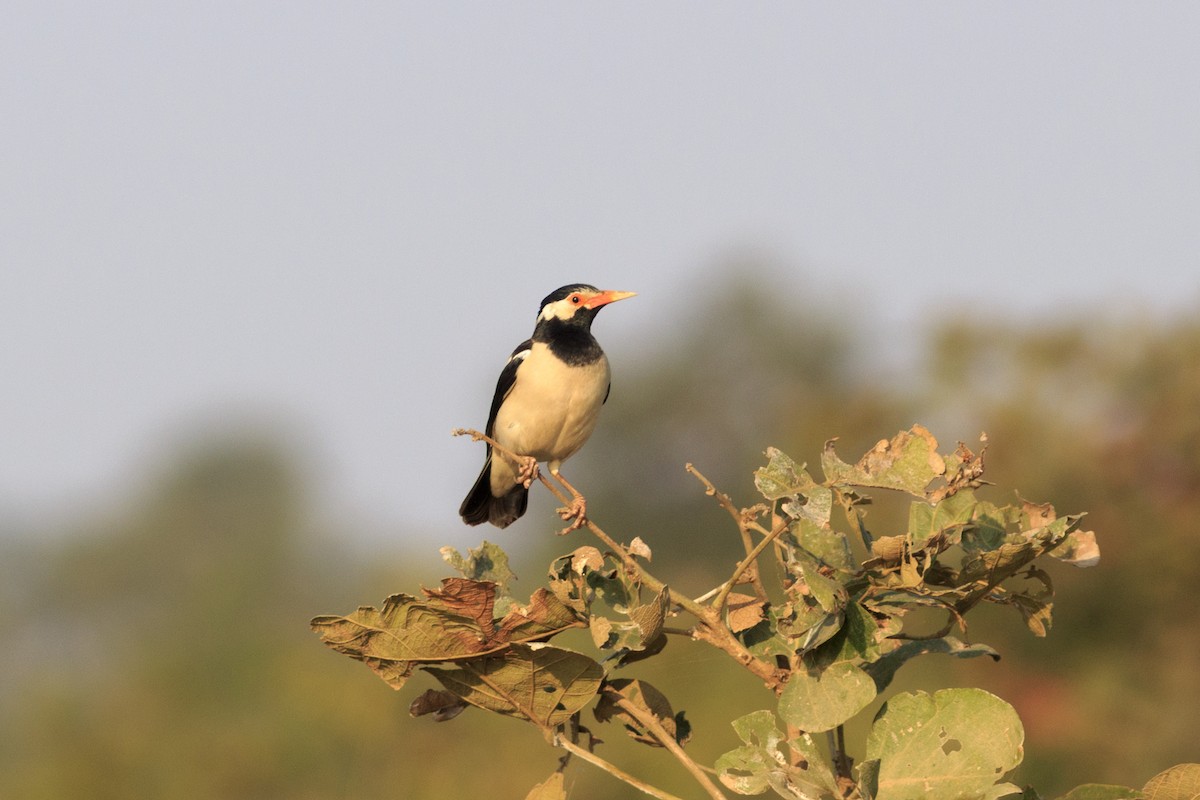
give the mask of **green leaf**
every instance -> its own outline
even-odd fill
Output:
[[[833,613],[841,612],[849,602],[845,587],[837,580],[822,574],[819,561],[806,551],[793,549],[790,554],[791,558],[788,565],[789,572],[803,580],[809,591],[810,595],[826,612]]]
[[[1084,784],[1073,789],[1066,794],[1061,796],[1058,800],[1139,800],[1146,796],[1141,792],[1124,786],[1096,784]]]
[[[818,732],[832,729],[848,720],[868,705],[876,696],[875,683],[859,666],[848,662],[834,663],[815,676],[802,669],[794,671],[780,695],[778,709],[780,717],[788,723],[806,731]]]
[[[1143,789],[1146,800],[1194,800],[1200,796],[1200,764],[1189,763],[1175,766],[1151,778]]]
[[[996,549],[1005,541],[1010,529],[1017,525],[1020,518],[1019,509],[1013,506],[999,507],[987,501],[978,501],[975,508],[972,527],[964,532],[961,541],[963,547],[969,554]]]
[[[789,533],[795,543],[824,564],[835,569],[848,572],[856,569],[849,543],[844,534],[827,526],[822,526],[808,519],[802,518],[790,526]]]
[[[858,790],[863,800],[873,800],[878,790],[878,776],[880,764],[878,759],[863,760],[854,768]]]
[[[937,441],[928,430],[915,424],[910,431],[899,433],[890,440],[882,440],[854,466],[846,464],[834,452],[834,440],[828,442],[822,455],[822,467],[828,484],[847,485],[893,489],[924,497],[926,489],[933,480],[945,474],[945,461],[937,451]]]
[[[738,638],[752,654],[759,658],[779,655],[790,656],[797,650],[778,630],[779,617],[780,611],[776,606],[767,607],[766,618],[750,628],[736,634]]]
[[[797,649],[800,653],[807,653],[817,648],[837,635],[843,626],[846,614],[842,611],[824,614],[819,619],[807,632]]]
[[[1051,627],[1053,603],[1042,595],[1027,593],[1012,593],[1005,596],[1003,602],[1016,608],[1020,613],[1030,631],[1037,637],[1045,637]]]
[[[806,470],[804,464],[799,464],[774,447],[767,449],[768,464],[755,472],[755,486],[768,501],[787,500],[782,506],[783,513],[797,519],[806,519],[822,527],[828,527],[833,503],[833,495],[831,490],[817,483]]]
[[[940,538],[952,537],[949,544],[957,543],[963,529],[970,524],[977,502],[972,491],[961,491],[934,505],[922,500],[914,501],[910,507],[908,530],[909,541],[913,550],[921,549],[930,545]]]
[[[546,646],[513,645],[502,653],[462,662],[455,669],[425,667],[445,688],[472,705],[502,714],[530,720],[547,729],[563,723],[592,700],[599,688],[604,675],[603,668],[589,657],[572,651]]]
[[[959,574],[959,581],[963,584],[979,581],[995,586],[1047,551],[1060,538],[1049,527],[1030,532],[1026,535],[1012,535],[999,547],[993,550],[980,552],[965,560]]]
[[[762,709],[733,721],[733,727],[745,745],[718,757],[715,765],[720,781],[728,788],[742,795],[760,794],[772,788],[780,796],[797,800],[832,800],[840,795],[833,773],[810,735],[802,734],[789,742],[776,725],[775,716],[769,711]],[[780,747],[784,742],[801,760],[800,765],[793,765]]]
[[[979,689],[946,689],[931,696],[923,692],[896,695],[882,708],[868,736],[866,758],[880,760],[876,800],[952,800],[965,797],[995,796],[1020,790],[996,783],[1022,760],[1024,731],[1016,712],[1003,700]]]
[[[880,657],[880,645],[877,637],[879,626],[875,618],[863,606],[856,602],[851,602],[846,609],[842,626],[836,634],[811,653],[812,663],[822,669],[830,664],[848,661],[859,661],[873,662]]]
[[[448,546],[441,548],[440,552],[444,561],[466,578],[475,581],[489,581],[504,589],[516,577],[509,567],[509,558],[500,546],[484,540],[478,549],[470,549],[465,559],[455,548]]]
[[[594,597],[613,609],[624,614],[628,608],[637,603],[637,586],[632,586],[627,583],[628,577],[620,568],[588,570],[584,574],[584,579],[587,589]]]
[[[768,464],[754,472],[755,485],[764,498],[772,502],[800,494],[804,494],[810,489],[818,485],[807,472],[804,464],[799,464],[777,448],[771,447],[766,450]]]

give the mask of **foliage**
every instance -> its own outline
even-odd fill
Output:
[[[843,461],[830,441],[821,455],[822,481],[778,449],[771,449],[753,481],[764,502],[740,509],[695,469],[688,467],[730,514],[745,552],[727,580],[696,600],[671,589],[650,573],[651,549],[639,539],[622,546],[590,520],[584,522],[605,548],[583,545],[551,562],[546,586],[522,603],[508,589],[507,555],[489,542],[464,557],[449,549],[443,555],[461,574],[418,598],[404,593],[388,596],[381,609],[363,607],[348,615],[315,617],[311,625],[330,648],[362,661],[394,688],[401,688],[417,669],[430,673],[444,687],[419,696],[409,711],[446,721],[469,705],[530,722],[551,744],[567,751],[558,772],[576,755],[655,797],[671,796],[602,758],[582,712],[591,705],[596,722],[619,721],[634,740],[669,750],[711,798],[725,796],[711,775],[737,794],[775,793],[794,800],[1001,797],[1022,791],[1003,779],[1023,758],[1024,730],[1011,705],[979,689],[944,689],[933,694],[902,692],[889,697],[871,724],[857,767],[845,745],[845,725],[887,690],[901,666],[923,654],[999,658],[991,647],[970,641],[966,616],[984,604],[1014,609],[1034,636],[1046,636],[1052,622],[1053,583],[1040,563],[1047,558],[1086,568],[1100,559],[1094,533],[1081,529],[1082,515],[1059,515],[1051,505],[1022,501],[1002,506],[982,498],[985,446],[977,455],[963,444],[944,456],[929,430],[917,425],[877,444],[853,465]],[[773,691],[775,705],[732,721],[743,745],[720,756],[712,769],[700,766],[684,751],[692,726],[657,686],[615,674],[648,659],[661,659],[671,635],[689,636],[725,652]],[[871,531],[869,489],[910,497],[906,525],[901,531]],[[573,628],[588,629],[597,658],[547,642]],[[564,797],[563,783],[552,778],[531,790],[530,797]],[[672,625],[676,617],[690,619],[687,629]],[[813,734],[827,734],[824,750]]]
[[[912,362],[871,334],[869,307],[830,298],[827,286],[780,293],[775,282],[730,269],[730,280],[682,288],[679,316],[640,339],[635,353],[609,343],[620,373],[597,434],[573,469],[605,527],[652,543],[654,576],[690,593],[721,582],[744,553],[740,536],[720,536],[721,508],[697,500],[695,477],[678,468],[686,452],[718,485],[753,492],[747,476],[764,463],[759,442],[774,441],[787,453],[819,454],[835,419],[840,453],[858,454],[911,419],[929,420],[948,442],[990,432],[986,480],[1089,513],[1086,526],[1103,532],[1104,560],[1095,570],[1078,570],[1041,558],[1058,596],[1050,638],[1031,637],[1015,608],[984,603],[970,614],[970,644],[1005,656],[924,658],[897,672],[887,691],[844,727],[850,749],[861,758],[875,709],[896,693],[978,686],[1014,705],[1025,729],[1025,759],[1007,780],[1057,799],[1078,783],[1113,797],[1111,784],[1141,784],[1166,764],[1196,761],[1200,719],[1186,700],[1200,695],[1200,628],[1192,618],[1200,508],[1200,314],[1143,314],[1123,304],[1062,307],[1030,318],[979,302],[931,310],[924,344],[903,331]],[[217,425],[158,447],[150,463],[116,474],[106,491],[21,515],[0,514],[0,674],[0,796],[32,800],[266,797],[312,800],[351,797],[522,797],[525,788],[544,781],[582,800],[623,800],[644,794],[589,766],[553,772],[560,750],[544,747],[537,727],[471,709],[460,724],[413,724],[361,665],[321,652],[296,610],[346,609],[440,575],[436,541],[476,547],[447,504],[443,523],[377,519],[371,507],[330,508],[320,463],[291,438],[216,417]],[[660,687],[692,727],[685,752],[704,765],[745,744],[728,721],[777,703],[759,680],[710,645],[669,633],[669,649],[620,671]],[[550,496],[535,491],[525,527],[501,540],[523,582],[496,597],[495,617],[507,615],[505,595],[528,601],[547,562],[573,548],[548,533]],[[696,795],[692,775],[662,762],[666,751],[620,734],[627,718],[614,716],[600,754],[678,796]],[[907,494],[875,491],[870,530],[885,534],[907,530]],[[755,593],[738,586],[727,603],[731,626],[756,621]],[[552,644],[590,654],[592,630],[572,628]],[[943,620],[919,606],[905,619],[913,631],[932,632]],[[905,641],[903,647],[938,651],[943,642]],[[1011,492],[979,488],[980,499],[1012,498]],[[509,584],[512,573],[466,576]],[[813,734],[814,747],[826,754],[828,734]],[[404,697],[427,688],[416,674]],[[463,768],[466,758],[486,758],[487,767]]]

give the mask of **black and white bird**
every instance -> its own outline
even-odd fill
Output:
[[[607,358],[591,332],[592,322],[601,308],[613,302],[634,296],[633,292],[603,291],[586,284],[571,284],[558,289],[542,300],[532,337],[514,350],[499,377],[485,432],[501,446],[530,460],[522,467],[487,448],[487,459],[475,483],[458,510],[468,526],[488,522],[502,529],[524,514],[537,461],[546,463],[550,471],[574,496],[574,507],[563,515],[582,522],[584,509],[582,497],[558,475],[562,463],[581,448],[591,435],[610,388],[610,370]]]

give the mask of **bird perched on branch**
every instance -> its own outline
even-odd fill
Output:
[[[594,430],[601,406],[606,401],[610,386],[610,368],[606,357],[590,330],[598,310],[613,302],[636,295],[632,292],[602,291],[585,284],[572,284],[556,290],[542,301],[532,337],[514,349],[498,380],[485,433],[511,452],[525,459],[518,465],[488,445],[486,463],[458,511],[466,524],[476,525],[487,522],[504,529],[526,511],[529,487],[537,474],[537,462],[546,462],[551,474],[573,494],[572,506],[562,514],[581,523],[587,507],[582,496],[559,475],[560,464],[580,449]]]

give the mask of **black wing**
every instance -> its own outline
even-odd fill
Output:
[[[515,349],[508,360],[499,377],[493,399],[485,432],[489,436],[493,436],[493,428],[500,406],[511,391],[515,383],[518,368],[531,351],[532,345],[532,338],[524,342]]]

